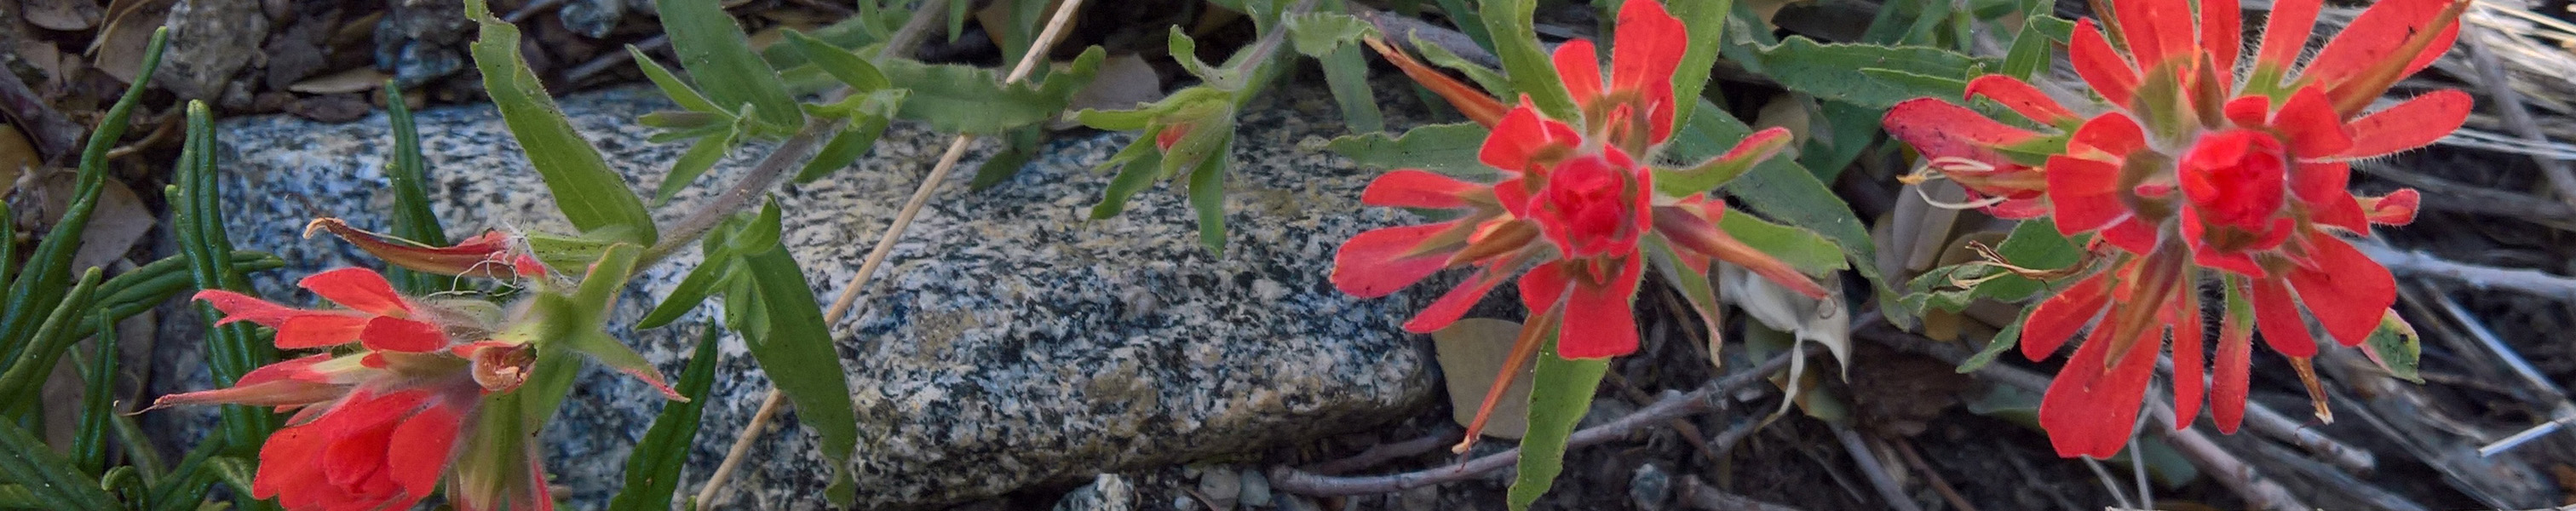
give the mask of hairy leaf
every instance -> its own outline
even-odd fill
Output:
[[[506,124],[555,198],[556,205],[575,227],[586,232],[621,226],[631,242],[649,245],[656,239],[654,224],[641,199],[633,193],[588,140],[580,136],[519,55],[519,32],[515,26],[492,16],[483,0],[467,0],[467,14],[481,24],[480,37],[471,45],[475,63],[484,76],[484,84]]]
[[[925,64],[909,60],[891,59],[880,63],[879,68],[895,86],[912,90],[899,111],[901,118],[924,121],[937,130],[981,134],[995,134],[1017,127],[1043,122],[1058,116],[1067,106],[1071,96],[1089,82],[1105,54],[1101,48],[1093,47],[1076,58],[1070,66],[1052,73],[1039,85],[1017,84],[1003,85],[993,71],[970,66],[950,64]]]

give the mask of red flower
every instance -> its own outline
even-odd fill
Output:
[[[2363,111],[2395,81],[2428,65],[2455,39],[2465,0],[2388,0],[2373,5],[2295,74],[2290,71],[2312,28],[2319,0],[2278,1],[2254,62],[2241,79],[2235,77],[2240,15],[2234,8],[2194,8],[2185,0],[2150,0],[2114,3],[2117,26],[2103,29],[2087,18],[2074,31],[2069,60],[2103,102],[2084,118],[2016,78],[1987,75],[1972,82],[1969,96],[1990,98],[2029,120],[2066,134],[2049,135],[1988,119],[1964,107],[1935,100],[1909,100],[1888,116],[1889,130],[1935,159],[1932,169],[1993,200],[1990,211],[2005,217],[2051,215],[2064,235],[2092,234],[2116,251],[2102,269],[2040,304],[2025,323],[2023,353],[2039,360],[2100,318],[2045,397],[2039,416],[2061,455],[2108,457],[2124,445],[2153,368],[2158,337],[2173,331],[2178,426],[2187,426],[2203,399],[2198,281],[2204,267],[2221,280],[2229,303],[2222,322],[2211,407],[2222,431],[2232,432],[2241,419],[2251,335],[2258,327],[2273,348],[2302,365],[2317,349],[2299,312],[2303,309],[2345,346],[2361,344],[2395,300],[2394,283],[2387,270],[2350,247],[2338,234],[2366,235],[2370,224],[2401,225],[2411,221],[2418,195],[2406,189],[2382,198],[2359,198],[2346,191],[2350,160],[2421,147],[2461,126],[2471,102],[2457,90],[2436,91],[2372,113]],[[2125,47],[2110,44],[2113,29]]]

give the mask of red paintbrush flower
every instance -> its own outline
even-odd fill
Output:
[[[2109,457],[2125,443],[2152,372],[2158,338],[2170,330],[2174,338],[2177,426],[2188,426],[2204,396],[2198,280],[2216,276],[2226,296],[2211,406],[2221,431],[2232,432],[2241,420],[2252,334],[2259,329],[2269,345],[2303,367],[2317,347],[2300,314],[2303,309],[2342,345],[2363,343],[2395,300],[2394,279],[2337,234],[2368,235],[2368,226],[2410,223],[2419,196],[2410,189],[2373,199],[2348,192],[2349,161],[2421,147],[2460,127],[2471,105],[2466,93],[2443,89],[2374,111],[2364,111],[2397,80],[2432,63],[2455,39],[2465,0],[2391,0],[2374,4],[2295,73],[2294,61],[2311,35],[2318,0],[2277,2],[2254,61],[2238,79],[2239,14],[2234,8],[2195,8],[2185,0],[2149,0],[2114,3],[2114,28],[2078,21],[2069,60],[2102,101],[2087,118],[2015,78],[1988,75],[1971,82],[1969,96],[1991,99],[2057,135],[2015,126],[1936,99],[1901,103],[1887,118],[1889,130],[1935,160],[1930,169],[1964,185],[1999,217],[2053,216],[2061,234],[2097,234],[2096,242],[2116,250],[2107,266],[2040,304],[2025,323],[2023,351],[2033,359],[2044,358],[2086,326],[2097,323],[2043,400],[2040,418],[2061,455]]]

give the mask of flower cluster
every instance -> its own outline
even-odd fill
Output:
[[[1677,261],[1702,274],[1712,259],[1736,263],[1809,296],[1825,296],[1826,290],[1788,264],[1748,247],[1715,226],[1727,207],[1697,193],[1679,197],[1655,187],[1657,173],[1648,160],[1672,135],[1675,113],[1673,78],[1688,39],[1684,25],[1653,1],[1625,2],[1617,18],[1620,31],[1606,82],[1592,42],[1576,39],[1560,46],[1551,58],[1582,117],[1569,120],[1550,119],[1525,100],[1506,111],[1495,101],[1393,53],[1389,58],[1492,130],[1479,150],[1479,161],[1499,172],[1499,182],[1475,183],[1424,170],[1404,169],[1381,175],[1363,193],[1362,202],[1377,206],[1453,210],[1460,214],[1450,221],[1372,230],[1353,237],[1338,251],[1331,279],[1343,292],[1364,298],[1387,295],[1447,268],[1473,267],[1476,272],[1403,325],[1410,332],[1432,332],[1453,323],[1493,288],[1517,276],[1520,293],[1536,324],[1559,322],[1557,355],[1572,359],[1612,357],[1634,352],[1638,342],[1631,305],[1645,272],[1644,240],[1655,237],[1673,248]],[[1787,144],[1787,131],[1775,128],[1756,133],[1710,164],[1751,164]]]
[[[508,419],[485,417],[491,398],[516,392],[529,379],[540,352],[555,353],[537,333],[555,319],[524,303],[508,308],[474,297],[412,297],[397,292],[386,278],[370,268],[342,268],[307,276],[297,284],[341,308],[300,310],[232,291],[208,290],[194,295],[225,315],[219,324],[247,321],[275,329],[274,344],[283,350],[328,349],[259,368],[243,376],[230,388],[163,396],[153,405],[232,404],[273,407],[294,413],[287,427],[271,435],[262,447],[252,495],[275,499],[292,510],[408,509],[431,494],[442,479],[449,481],[451,503],[464,510],[551,509],[540,460],[524,441],[494,441],[491,437],[527,434],[512,427],[491,427]],[[353,229],[332,218],[314,223],[407,268],[451,275],[497,276],[490,268],[514,268],[506,274],[525,279],[541,294],[565,284],[551,281],[542,266],[503,235],[487,233],[450,248],[420,246]],[[648,369],[630,372],[674,399],[682,398]],[[497,453],[469,452],[489,445],[514,445],[519,452]]]
[[[2367,234],[2370,226],[2411,223],[2419,197],[2412,189],[2366,198],[2348,192],[2349,162],[2424,146],[2462,126],[2472,102],[2458,90],[2438,90],[2382,108],[2371,108],[2394,82],[2427,66],[2452,44],[2467,0],[2388,0],[2374,4],[2302,65],[2297,60],[2312,35],[2320,0],[2277,1],[2252,62],[2240,66],[2240,13],[2231,5],[2194,5],[2188,0],[2144,0],[2113,3],[2109,27],[2082,19],[2073,32],[2069,59],[2098,99],[2069,107],[2031,84],[2001,74],[1974,79],[1967,98],[1991,100],[2029,122],[1999,122],[1958,104],[1927,98],[1898,104],[1884,119],[1889,131],[1931,159],[1925,178],[1942,177],[1961,184],[1987,212],[2006,218],[2052,218],[2061,234],[2093,236],[2097,267],[2034,309],[2023,328],[2023,354],[2044,359],[2090,324],[2092,328],[2042,400],[2040,420],[2061,455],[2108,457],[2125,444],[2151,377],[2164,333],[2171,331],[2177,426],[2188,426],[2207,392],[2218,428],[2231,433],[2242,419],[2253,333],[2303,369],[2318,347],[2301,310],[2344,346],[2363,343],[2396,299],[2392,275],[2340,237]],[[2224,297],[2212,388],[2205,390],[2201,283],[2215,279]]]

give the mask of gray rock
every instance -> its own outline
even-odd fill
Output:
[[[1656,463],[1646,463],[1638,466],[1632,473],[1628,494],[1638,509],[1653,510],[1664,509],[1672,494],[1673,478],[1672,474]]]
[[[154,82],[184,98],[212,100],[222,95],[227,84],[249,63],[256,52],[245,50],[257,48],[267,38],[270,24],[258,0],[186,0],[173,5],[165,21],[172,32],[162,67],[155,72]]]
[[[1270,507],[1274,505],[1273,495],[1264,475],[1261,470],[1255,469],[1241,470],[1239,500],[1242,505],[1250,507]]]
[[[1116,474],[1104,474],[1097,475],[1093,482],[1067,493],[1052,509],[1056,511],[1133,511],[1138,505],[1135,489],[1126,479]]]
[[[1218,466],[1207,469],[1201,475],[1197,484],[1198,496],[1207,500],[1209,505],[1214,509],[1229,510],[1234,508],[1242,492],[1241,479],[1237,471],[1229,467]]]
[[[1127,135],[1067,135],[1012,180],[991,191],[969,193],[961,171],[923,211],[851,316],[834,327],[860,420],[861,446],[853,457],[862,508],[931,506],[985,498],[1032,485],[1073,483],[1103,472],[1258,451],[1285,442],[1378,424],[1426,406],[1432,388],[1422,343],[1395,328],[1440,288],[1375,300],[1353,300],[1326,282],[1335,248],[1360,230],[1414,221],[1395,212],[1358,205],[1359,190],[1376,174],[1298,142],[1340,133],[1334,113],[1285,111],[1278,105],[1321,104],[1319,88],[1291,88],[1248,109],[1228,186],[1229,247],[1221,258],[1198,248],[1189,209],[1176,192],[1160,188],[1139,194],[1120,218],[1087,222],[1084,216],[1110,177],[1090,170],[1129,140]],[[323,125],[280,117],[235,118],[222,126],[229,232],[242,248],[277,252],[295,266],[253,279],[268,296],[310,301],[287,284],[316,270],[347,265],[381,266],[338,241],[299,237],[312,216],[340,216],[361,227],[384,228],[392,200],[382,173],[389,138],[381,115],[349,124]],[[777,194],[787,216],[784,239],[824,301],[834,297],[949,137],[904,123],[889,131],[864,162],[824,180]],[[419,116],[438,214],[458,237],[480,228],[564,232],[565,226],[491,107],[428,110]],[[621,484],[622,461],[662,404],[646,386],[591,365],[544,439],[558,497],[569,503],[600,503]],[[817,508],[831,469],[792,411],[781,416],[789,427],[763,437],[722,500],[745,509]],[[651,130],[631,120],[668,104],[645,88],[566,97],[562,106],[636,190],[649,188],[685,145],[646,143]],[[721,344],[722,366],[683,480],[691,488],[705,479],[769,383],[730,334]],[[626,330],[697,261],[692,251],[641,274],[613,314],[610,327],[667,373],[676,374],[713,305],[671,328]],[[667,224],[739,178],[761,150],[735,155],[657,214]],[[970,170],[997,146],[986,142],[964,162]]]

